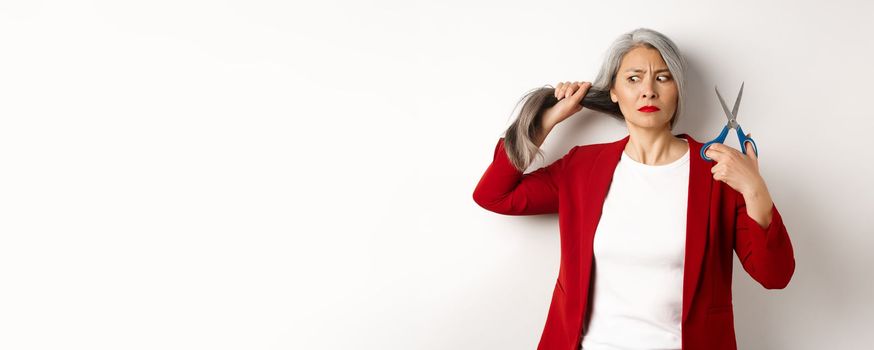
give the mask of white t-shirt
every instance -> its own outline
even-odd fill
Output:
[[[623,152],[614,173],[594,239],[594,285],[591,292],[591,318],[581,340],[583,350],[654,349],[681,349],[681,318],[690,154],[688,150],[681,158],[669,164],[652,166],[637,162]]]

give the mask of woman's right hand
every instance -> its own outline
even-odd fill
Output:
[[[555,97],[559,100],[557,104],[545,110],[542,119],[543,127],[549,129],[576,113],[582,109],[581,101],[592,84],[589,82],[559,82],[555,89]]]

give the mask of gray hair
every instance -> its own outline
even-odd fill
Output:
[[[602,112],[621,121],[625,119],[619,108],[619,105],[611,100],[609,91],[615,84],[618,69],[624,56],[633,49],[642,46],[658,50],[673,76],[678,88],[678,103],[669,125],[671,129],[683,115],[686,79],[686,62],[675,43],[666,36],[654,30],[646,28],[638,28],[617,37],[607,51],[599,72],[580,104],[586,107]],[[543,112],[558,102],[554,95],[554,87],[548,85],[530,91],[523,96],[520,102],[525,101],[516,119],[505,132],[504,148],[512,164],[523,173],[537,156],[543,156],[542,150],[533,141],[536,135],[542,131],[541,118]]]

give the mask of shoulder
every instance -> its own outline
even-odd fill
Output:
[[[602,152],[607,149],[612,145],[615,146],[613,142],[606,142],[604,143],[600,143],[581,145],[577,145],[572,148],[570,153],[583,154],[597,154]]]
[[[614,141],[597,143],[581,145],[577,145],[571,148],[563,157],[567,165],[576,165],[593,162],[601,155],[605,153],[615,152],[615,150],[621,148],[623,139],[618,141]]]
[[[573,148],[572,151],[575,150],[576,153],[589,154],[598,154],[607,151],[623,148],[627,142],[630,136],[626,136],[622,138],[614,141],[601,142],[583,145],[578,145]]]

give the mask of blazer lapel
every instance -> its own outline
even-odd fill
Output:
[[[692,300],[700,277],[701,267],[705,250],[709,218],[710,194],[712,185],[710,169],[711,165],[701,158],[699,154],[702,144],[696,141],[686,133],[674,136],[685,138],[689,142],[690,152],[690,167],[687,212],[686,245],[685,250],[684,265],[682,318],[683,322],[687,319]],[[582,252],[592,252],[594,234],[601,216],[604,202],[612,181],[613,175],[622,153],[630,138],[629,134],[622,139],[608,144],[595,160],[593,171],[589,179],[589,188],[594,202],[584,211],[584,217],[589,219],[590,236],[586,239],[580,241],[586,245]]]
[[[703,145],[686,134],[680,134],[689,141],[690,153],[690,171],[688,195],[686,245],[684,273],[682,319],[684,323],[688,316],[700,277],[701,268],[705,250],[708,229],[710,206],[710,196],[713,182],[710,170],[712,165],[700,157],[700,150]]]

